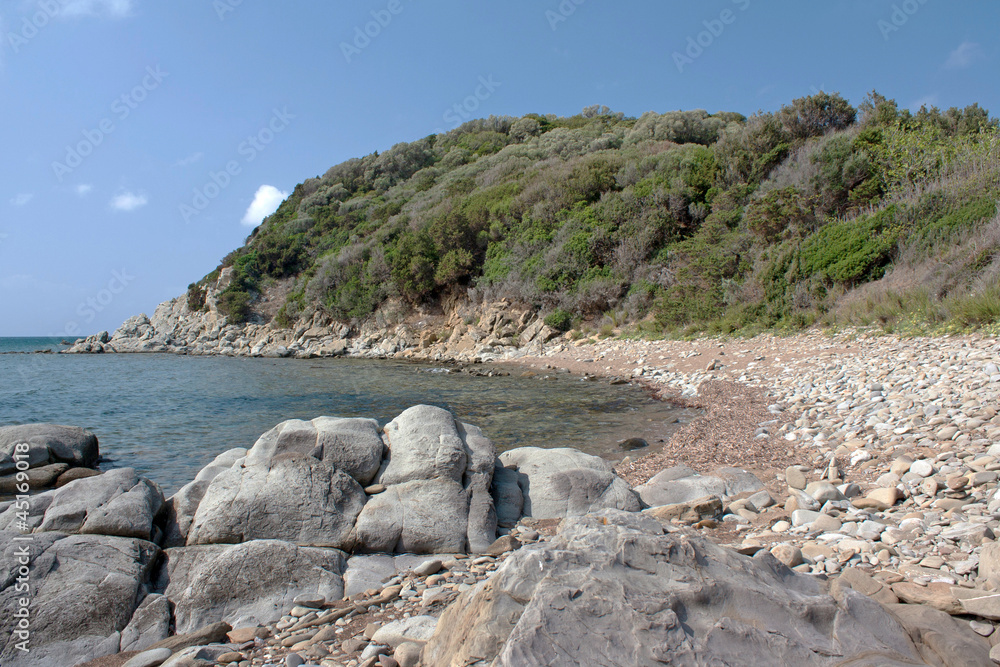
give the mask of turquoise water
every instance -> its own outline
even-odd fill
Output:
[[[10,353],[31,352],[47,350],[56,351],[69,347],[65,343],[72,343],[73,341],[68,339],[55,337],[20,337],[18,338],[0,338],[0,353]]]
[[[501,450],[517,446],[574,447],[609,458],[624,456],[615,443],[629,437],[642,437],[654,444],[694,415],[658,402],[636,387],[584,381],[570,375],[524,378],[516,368],[509,377],[476,377],[429,366],[392,361],[337,359],[308,360],[148,355],[90,355],[0,354],[0,425],[43,422],[82,426],[98,435],[105,468],[132,466],[160,484],[168,495],[187,482],[217,454],[233,447],[250,447],[259,435],[284,419],[321,416],[372,417],[384,424],[409,406],[425,402],[452,410],[460,420],[480,426]]]

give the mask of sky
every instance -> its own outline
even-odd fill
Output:
[[[152,310],[213,270],[297,184],[345,160],[453,128],[468,118],[538,112],[568,116],[596,103],[635,117],[649,110],[769,111],[817,91],[838,92],[857,105],[873,88],[907,108],[980,105],[1000,114],[998,75],[1000,4],[993,0],[948,3],[943,0],[707,1],[510,0],[494,2],[392,0],[267,2],[263,0],[0,0],[0,336],[50,335],[71,338],[116,328],[131,315]]]

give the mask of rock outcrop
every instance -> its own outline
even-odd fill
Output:
[[[277,540],[255,540],[244,544],[188,547],[164,550],[165,560],[156,578],[156,588],[173,602],[177,634],[182,634],[219,621],[224,621],[235,627],[257,626],[277,620],[299,594],[322,595],[328,599],[340,599],[343,594],[343,574],[346,567],[346,555],[337,550],[303,547]]]
[[[500,481],[497,492],[499,497],[516,506],[517,492],[511,487],[516,481],[522,500],[521,515],[539,519],[548,519],[580,515],[601,509],[618,509],[628,511],[639,511],[639,501],[626,483],[615,475],[609,463],[600,458],[570,448],[548,449],[526,447],[506,451],[499,456],[500,464],[516,473],[516,477],[507,473]],[[508,504],[497,511],[509,521],[517,511]]]
[[[384,427],[389,453],[388,463],[379,480],[386,490],[370,499],[357,520],[357,542],[367,551],[441,553],[485,550],[496,538],[496,515],[490,490],[496,455],[494,446],[477,427],[458,423],[449,412],[437,407],[422,405],[408,409]]]
[[[94,534],[151,540],[154,536],[153,520],[164,503],[162,493],[156,483],[137,475],[134,469],[123,468],[109,471],[103,474],[74,481],[60,488],[32,496],[28,511],[27,528],[35,532],[57,531],[64,533]],[[20,523],[18,508],[12,505],[0,515],[0,530],[12,529]]]
[[[662,524],[642,515],[609,510],[564,521],[558,535],[549,543],[526,547],[514,553],[491,579],[463,594],[445,613],[423,655],[425,664],[442,665],[487,664],[523,667],[560,664],[616,665],[846,665],[927,665],[921,651],[930,651],[939,665],[963,664],[925,644],[918,650],[906,628],[880,604],[848,588],[839,588],[837,598],[826,593],[818,579],[793,573],[765,551],[752,558],[736,554],[699,537],[678,533],[665,533]],[[978,664],[988,664],[988,643],[979,640]],[[970,630],[964,639],[978,642]]]
[[[30,490],[62,485],[76,479],[93,474],[99,458],[98,440],[94,434],[81,428],[48,424],[29,424],[0,427],[0,494],[23,493],[25,483]]]
[[[26,541],[17,533],[0,530],[0,661],[6,667],[50,667],[54,665],[73,665],[88,659],[119,652],[124,631],[132,624],[135,613],[148,592],[149,575],[160,550],[155,544],[137,539],[91,535],[68,535],[51,532],[36,534]],[[23,639],[16,632],[21,617],[22,599],[29,600],[28,640],[29,652],[20,651],[16,644]],[[133,628],[149,626],[137,620]],[[27,583],[28,593],[19,587]]]
[[[249,456],[245,462],[217,475],[209,485],[194,517],[187,539],[187,545],[212,544],[230,544],[263,539],[278,539],[306,545],[350,548],[352,528],[365,502],[365,492],[353,478],[324,462],[306,454],[281,454],[271,459],[251,463]]]

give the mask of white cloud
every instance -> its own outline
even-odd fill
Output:
[[[34,195],[31,193],[21,193],[9,201],[13,206],[23,206],[29,203],[33,199]]]
[[[128,212],[135,210],[144,206],[148,203],[147,197],[143,194],[137,194],[130,192],[125,192],[112,198],[110,205],[114,210]]]
[[[200,161],[204,156],[203,152],[197,152],[180,159],[176,161],[174,166],[181,167],[187,166],[195,163]]]
[[[60,15],[69,18],[85,16],[103,16],[113,18],[122,18],[131,14],[132,6],[132,0],[64,0]]]
[[[945,68],[950,69],[963,69],[969,67],[979,60],[983,59],[985,54],[980,44],[967,41],[963,41],[955,50],[951,52],[945,64]]]
[[[78,196],[83,197],[90,193],[94,187],[89,184],[80,184],[75,186],[74,190]]]
[[[275,187],[270,185],[262,185],[257,191],[253,201],[247,210],[242,220],[242,224],[255,227],[261,223],[265,217],[275,212],[282,201],[288,197],[290,193],[281,191]]]

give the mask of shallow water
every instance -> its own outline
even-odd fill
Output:
[[[654,400],[637,387],[585,380],[566,374],[526,378],[515,368],[509,377],[476,377],[431,366],[393,361],[338,359],[295,360],[161,355],[94,355],[0,354],[0,425],[47,422],[87,427],[99,436],[103,468],[130,466],[159,483],[168,495],[187,482],[216,455],[232,447],[250,447],[261,433],[287,418],[310,419],[317,416],[372,417],[384,424],[411,405],[426,403],[448,408],[461,420],[481,427],[500,450],[522,446],[559,447],[570,446],[611,459],[624,457],[616,442],[638,436],[654,444],[693,417],[693,413]]]

